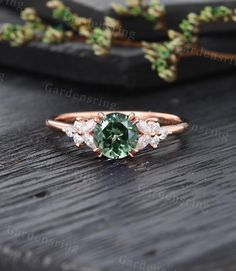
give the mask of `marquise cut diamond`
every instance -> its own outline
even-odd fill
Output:
[[[81,132],[83,127],[84,127],[85,123],[85,121],[75,121],[74,123],[74,127],[79,131],[77,132]]]
[[[87,134],[83,136],[83,139],[86,145],[94,150],[96,149],[96,145],[95,145],[93,136],[88,134]]]
[[[154,134],[158,134],[160,131],[160,124],[157,122],[148,122],[148,123],[150,127],[151,133]]]
[[[144,134],[154,135],[159,133],[160,131],[160,124],[158,122],[150,121],[148,122],[141,120],[137,123],[137,127],[140,132]]]
[[[153,148],[157,148],[159,144],[160,141],[165,139],[168,135],[168,130],[164,128],[161,128],[159,123],[158,122],[150,121],[145,121],[141,120],[137,123],[137,127],[139,131],[142,134],[139,138],[136,148],[138,151],[143,149],[147,146],[149,145],[153,147]]]
[[[146,121],[141,120],[137,123],[137,127],[140,132],[144,134],[150,134],[151,132],[151,128]]]
[[[96,122],[92,119],[85,122],[84,120],[75,121],[74,126],[80,134],[81,133],[88,133],[92,132],[96,125]]]
[[[67,128],[64,130],[64,131],[68,137],[74,137],[74,136],[76,133],[76,129],[72,126]]]
[[[73,138],[76,145],[79,147],[84,141],[83,137],[78,134],[75,134]]]
[[[148,135],[143,135],[139,138],[136,148],[137,150],[141,150],[143,149],[151,143],[151,137]]]
[[[167,130],[168,129],[162,128],[161,127],[160,132],[161,133],[159,137],[162,141],[163,140],[166,139],[169,133]]]
[[[157,148],[160,141],[160,139],[157,135],[153,137],[152,136],[150,144],[153,148]]]
[[[93,131],[96,125],[96,122],[92,119],[90,120],[85,121],[83,120],[75,121],[73,125],[65,129],[64,131],[67,135],[68,137],[73,138],[76,145],[78,147],[84,143],[89,147],[93,149],[97,148],[96,147],[94,143],[93,136],[91,134]]]

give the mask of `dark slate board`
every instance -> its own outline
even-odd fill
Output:
[[[161,92],[154,92],[147,89],[139,96],[135,97],[126,92],[115,92],[111,95],[101,87],[80,85],[51,79],[46,77],[33,78],[29,75],[10,72],[1,67],[0,72],[0,170],[0,271],[129,271],[133,270],[224,271],[234,271],[236,267],[236,196],[236,158],[235,73],[222,74],[210,79],[192,81],[187,84],[163,88]],[[150,110],[174,113],[189,119],[191,123],[190,130],[181,136],[171,138],[162,144],[157,151],[146,150],[135,158],[118,161],[109,161],[96,158],[93,153],[86,149],[78,150],[65,136],[46,129],[44,122],[47,117],[64,112],[90,110],[108,110],[108,105],[120,109]],[[60,89],[68,90],[71,96],[60,96]],[[47,90],[49,85],[54,88],[54,95]],[[96,103],[96,97],[106,104]],[[77,94],[77,98],[70,98],[73,94]]]
[[[52,45],[50,46],[40,43],[35,42],[19,48],[12,48],[5,44],[0,43],[0,64],[9,67],[13,67],[29,71],[53,76],[85,83],[119,86],[129,88],[156,87],[161,88],[167,84],[157,76],[155,71],[151,71],[151,65],[144,57],[141,49],[115,47],[111,50],[111,54],[105,57],[99,57],[94,55],[90,46],[79,43],[67,43],[59,45]],[[216,61],[212,59],[200,57],[196,57],[182,60],[179,67],[179,78],[178,82],[223,71],[235,69],[235,62]],[[227,25],[227,33],[214,33],[210,33],[210,37],[203,36],[201,40],[202,44],[207,48],[224,52],[235,52],[236,38],[235,31]],[[0,23],[9,22],[21,22],[13,10],[3,8],[0,11]],[[196,1],[195,5],[183,5],[179,3],[173,7],[173,0],[169,4],[178,15],[184,17],[182,13],[187,12],[184,7],[186,7],[190,10],[199,9],[204,3]],[[41,7],[46,5],[39,1],[26,1],[23,6],[31,5],[36,7],[44,17],[48,18],[49,14]],[[108,1],[102,1],[96,8],[103,17],[109,8]],[[86,2],[90,10],[94,10],[92,2]],[[13,8],[13,5],[7,4],[8,8]],[[139,25],[138,29],[146,29]],[[233,6],[230,0],[227,4]],[[80,11],[80,3],[73,3],[79,6]],[[219,27],[214,28],[219,31]],[[136,20],[132,21],[136,24]],[[95,15],[92,12],[91,16]]]
[[[75,81],[96,84],[119,86],[130,88],[152,87],[156,86],[159,88],[167,84],[156,75],[155,71],[152,71],[150,63],[145,59],[141,49],[114,47],[109,55],[104,57],[95,56],[89,45],[80,43],[70,42],[59,45],[47,45],[36,42],[31,43],[31,44],[17,48],[13,48],[6,44],[0,43],[0,64],[9,67],[14,67],[28,71],[51,75],[59,78],[70,79]],[[193,57],[182,60],[179,66],[179,82],[185,80],[216,73],[220,71],[235,70],[235,61],[229,62],[200,57]],[[218,51],[229,52],[234,52],[236,45],[236,36],[232,33],[220,37],[202,38],[202,44],[204,47]],[[11,20],[15,22],[19,19],[13,13],[5,10],[0,20],[2,22]]]

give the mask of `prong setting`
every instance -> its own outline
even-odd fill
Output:
[[[129,153],[129,156],[133,158],[136,154],[137,154],[138,150],[134,149]]]
[[[102,150],[98,148],[95,148],[93,151],[96,153],[99,158],[101,158],[103,155]]]
[[[134,124],[138,123],[139,122],[139,118],[136,117],[135,113],[131,113],[131,115],[130,113],[128,119]]]
[[[102,112],[99,112],[95,118],[94,119],[95,122],[99,124],[100,123],[104,120],[105,116],[106,115]]]

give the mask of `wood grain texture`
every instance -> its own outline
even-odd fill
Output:
[[[154,90],[145,90],[142,95],[135,97],[120,89],[121,93],[110,96],[108,90],[100,87],[74,84],[44,77],[34,77],[0,68],[0,151],[0,271],[39,271],[43,270],[58,271],[102,271],[145,270],[230,271],[236,269],[236,196],[236,158],[236,139],[235,72],[199,81],[192,81],[182,85],[172,85],[158,92]],[[157,151],[145,150],[134,159],[111,161],[96,158],[94,154],[86,148],[79,150],[64,135],[51,131],[44,126],[44,122],[47,117],[63,112],[93,110],[107,110],[111,105],[119,109],[155,110],[177,114],[190,120],[191,126],[188,132],[178,137],[171,138],[161,144]],[[54,91],[47,89],[48,83]]]

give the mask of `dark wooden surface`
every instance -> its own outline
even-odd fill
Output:
[[[142,95],[135,97],[121,89],[116,89],[111,97],[109,90],[99,87],[74,84],[45,77],[38,77],[0,68],[0,74],[0,171],[0,271],[40,271],[44,270],[57,271],[108,271],[139,270],[236,271],[236,169],[236,138],[235,72],[229,73],[164,88],[160,91],[145,89]],[[46,128],[44,122],[47,117],[64,112],[90,110],[106,110],[112,107],[117,109],[133,109],[163,111],[178,114],[190,120],[191,124],[188,133],[164,141],[157,151],[146,150],[133,159],[114,161],[99,159],[88,149],[77,150],[73,143],[64,136]]]

